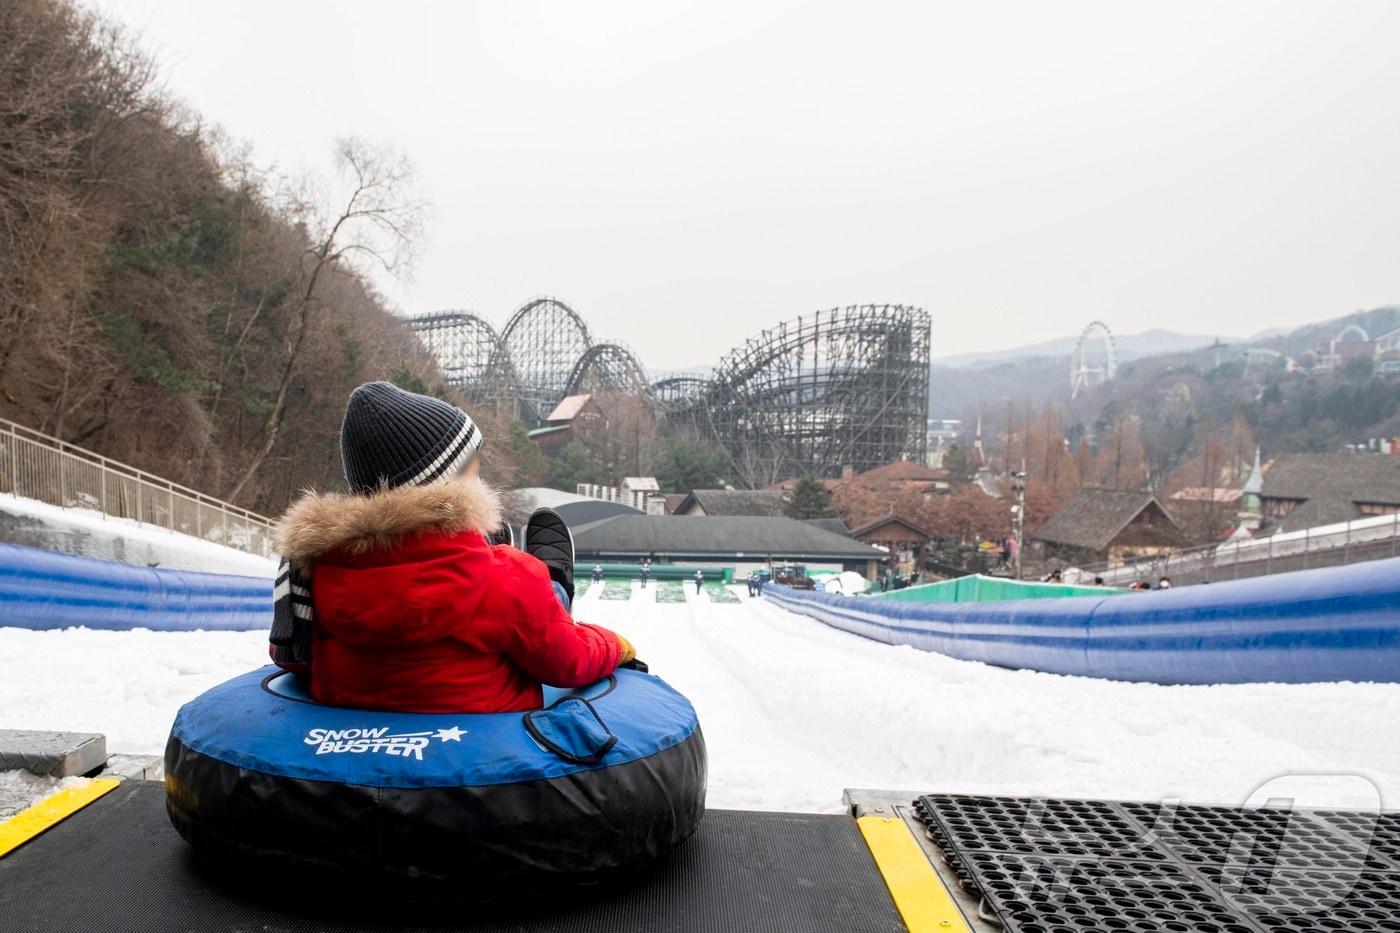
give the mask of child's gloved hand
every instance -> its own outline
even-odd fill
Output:
[[[616,635],[621,647],[622,653],[619,661],[619,665],[632,661],[636,658],[636,652],[635,648],[630,641],[620,634]]]

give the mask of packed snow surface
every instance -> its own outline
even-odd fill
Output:
[[[39,800],[59,790],[87,784],[89,779],[81,777],[60,778],[36,775],[22,770],[0,771],[0,821],[5,820]]]
[[[0,539],[35,547],[143,566],[156,566],[169,569],[221,573],[258,577],[274,577],[277,566],[277,559],[249,553],[211,541],[130,519],[107,516],[93,509],[60,507],[36,500],[0,493],[0,527],[5,533]]]
[[[900,788],[912,790],[1242,803],[1267,782],[1291,774],[1287,792],[1308,805],[1353,806],[1400,805],[1400,744],[1392,740],[1400,715],[1400,684],[1156,686],[1006,670],[865,640],[744,595],[740,604],[717,604],[685,587],[685,603],[661,604],[635,586],[630,600],[602,601],[600,585],[579,598],[576,615],[626,633],[650,668],[689,696],[698,710],[710,752],[710,804],[722,808],[837,811],[843,787]],[[105,732],[113,752],[159,754],[178,705],[218,682],[266,662],[266,633],[179,633],[71,631],[39,632],[0,628],[0,726]]]

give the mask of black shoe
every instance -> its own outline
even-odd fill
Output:
[[[575,592],[574,583],[574,545],[571,533],[564,519],[552,509],[540,508],[531,515],[525,531],[525,551],[545,563],[551,578],[563,586],[572,604]]]
[[[488,536],[490,543],[494,545],[500,545],[517,546],[516,541],[516,530],[509,522],[503,522],[500,528],[494,533]]]

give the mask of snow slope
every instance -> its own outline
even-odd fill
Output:
[[[1267,780],[1294,773],[1289,790],[1312,805],[1372,806],[1371,784],[1389,806],[1400,805],[1400,746],[1388,739],[1400,714],[1400,685],[1355,684],[1164,687],[1004,670],[861,639],[742,595],[742,604],[716,604],[687,587],[683,604],[657,604],[635,586],[631,601],[602,601],[600,586],[579,597],[578,617],[618,628],[636,643],[641,657],[696,704],[710,750],[710,803],[723,808],[837,811],[845,787],[1186,800],[1240,804]],[[114,752],[159,754],[177,706],[209,686],[266,660],[264,633],[36,632],[0,628],[0,726],[104,731]],[[1328,776],[1337,772],[1362,776],[1347,783]]]
[[[277,561],[199,538],[133,520],[106,516],[95,510],[63,507],[7,494],[0,494],[0,541],[143,566],[156,566],[175,570],[202,571],[269,578],[275,575]]]

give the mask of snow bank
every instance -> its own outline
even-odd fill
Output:
[[[88,779],[80,777],[59,778],[35,775],[26,771],[10,770],[0,772],[0,821],[5,820],[34,803],[60,790],[88,783]]]
[[[61,507],[7,494],[0,494],[0,541],[143,566],[265,577],[275,576],[276,561],[188,535],[129,519],[109,517],[95,510]]]
[[[859,574],[851,571],[846,571],[822,581],[821,586],[825,592],[844,595],[859,595],[865,593],[869,585],[867,580]]]
[[[837,812],[844,787],[1153,799],[1240,804],[1261,784],[1288,773],[1300,803],[1335,806],[1374,806],[1366,791],[1373,784],[1391,807],[1400,799],[1400,745],[1389,740],[1400,712],[1400,685],[1342,684],[1169,687],[1006,670],[859,638],[776,608],[764,598],[720,605],[685,588],[683,604],[658,603],[635,589],[630,601],[602,601],[603,587],[591,587],[578,598],[577,616],[616,628],[634,641],[643,660],[695,702],[710,750],[710,802],[714,807]],[[266,662],[266,633],[180,633],[67,631],[38,633],[0,627],[0,727],[105,732],[113,753],[159,754],[178,705],[210,686]],[[1368,781],[1335,782],[1333,772],[1360,775]]]
[[[205,632],[99,631],[79,628],[59,631],[33,631],[0,627],[0,727],[104,733],[111,753],[161,754],[177,709],[187,700],[234,675],[267,663],[267,632]]]

